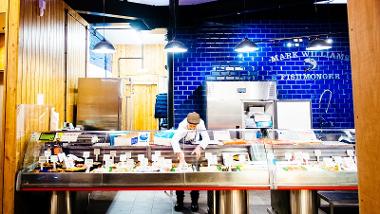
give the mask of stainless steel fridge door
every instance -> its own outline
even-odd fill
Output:
[[[77,116],[77,125],[83,125],[85,129],[108,130],[120,130],[120,116],[122,89],[123,85],[122,84],[123,80],[115,78],[80,78],[78,85],[78,93]]]
[[[276,87],[276,83],[272,81],[259,82],[231,81],[209,81],[206,83],[207,97],[207,121],[208,129],[236,128],[237,126],[242,127],[242,115],[243,113],[242,100],[273,100],[277,98]]]

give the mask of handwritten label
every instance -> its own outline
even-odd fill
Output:
[[[86,151],[84,152],[83,153],[83,157],[86,159],[90,157],[90,152]]]

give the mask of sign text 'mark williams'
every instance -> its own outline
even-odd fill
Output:
[[[343,53],[335,52],[325,52],[307,51],[303,51],[301,52],[286,52],[283,54],[278,54],[270,57],[270,62],[276,62],[294,58],[307,57],[323,57],[338,60],[346,61],[350,61],[350,59],[349,55]]]

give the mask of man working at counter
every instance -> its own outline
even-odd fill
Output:
[[[180,144],[189,144],[200,143],[196,147],[191,154],[195,154],[197,160],[201,157],[201,153],[207,146],[210,140],[209,136],[206,130],[204,122],[200,117],[198,113],[193,112],[188,114],[186,118],[180,123],[173,137],[171,142],[173,150],[179,159],[180,164],[186,164],[184,154],[181,149]],[[191,210],[194,212],[198,211],[198,207],[199,191],[193,189],[190,194],[191,194]],[[176,191],[177,202],[174,208],[176,212],[184,209],[184,203],[183,205],[184,195],[184,191]]]

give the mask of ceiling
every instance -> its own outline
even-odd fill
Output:
[[[166,36],[167,30],[164,28],[157,28],[153,30],[147,30],[137,31],[133,29],[125,29],[117,28],[111,29],[113,28],[109,28],[107,29],[98,29],[98,32],[101,34],[109,41],[114,45],[123,44],[131,45],[136,44],[164,44],[166,40]]]
[[[346,0],[178,0],[179,5],[176,11],[176,28],[197,26],[206,23],[211,23],[223,25],[233,20],[241,20],[244,14],[244,18],[259,19],[310,19],[314,20],[317,17],[321,19],[347,20],[347,9],[345,4],[336,4]],[[168,4],[170,0],[104,0],[105,5],[103,10],[103,0],[64,0],[68,4],[90,23],[96,26],[106,26],[121,23],[128,23],[129,26],[137,30],[149,30],[159,28],[167,28],[173,24]],[[127,38],[131,38],[135,43],[141,41],[134,31],[124,29],[123,33],[119,33],[115,30],[107,30],[106,34],[106,38],[115,42],[115,44],[128,44]],[[142,39],[148,43],[160,41],[166,35],[157,33],[150,34],[144,33]],[[122,38],[117,38],[121,35],[125,36]]]
[[[235,0],[179,0],[179,6],[176,11],[177,26],[192,26],[197,25],[205,21],[209,21],[214,19],[235,17],[241,14],[254,17],[264,16],[269,17],[277,17],[281,14],[281,17],[300,18],[314,15],[318,6],[318,13],[326,15],[335,13],[331,13],[331,9],[326,12],[326,7],[330,8],[337,7],[346,9],[346,5],[332,5],[330,0]],[[65,0],[72,8],[76,10],[90,23],[101,23],[104,21],[107,23],[123,23],[128,22],[136,28],[145,29],[152,29],[162,27],[168,27],[171,22],[169,7],[167,6],[169,0],[105,0],[105,6],[103,11],[103,0]],[[319,2],[331,3],[327,5],[315,5]],[[337,2],[343,0],[333,0]]]
[[[131,2],[136,3],[149,5],[156,6],[168,6],[169,4],[169,0],[128,0],[128,2]],[[208,2],[216,1],[218,0],[179,0],[179,5],[193,5],[200,4]]]

